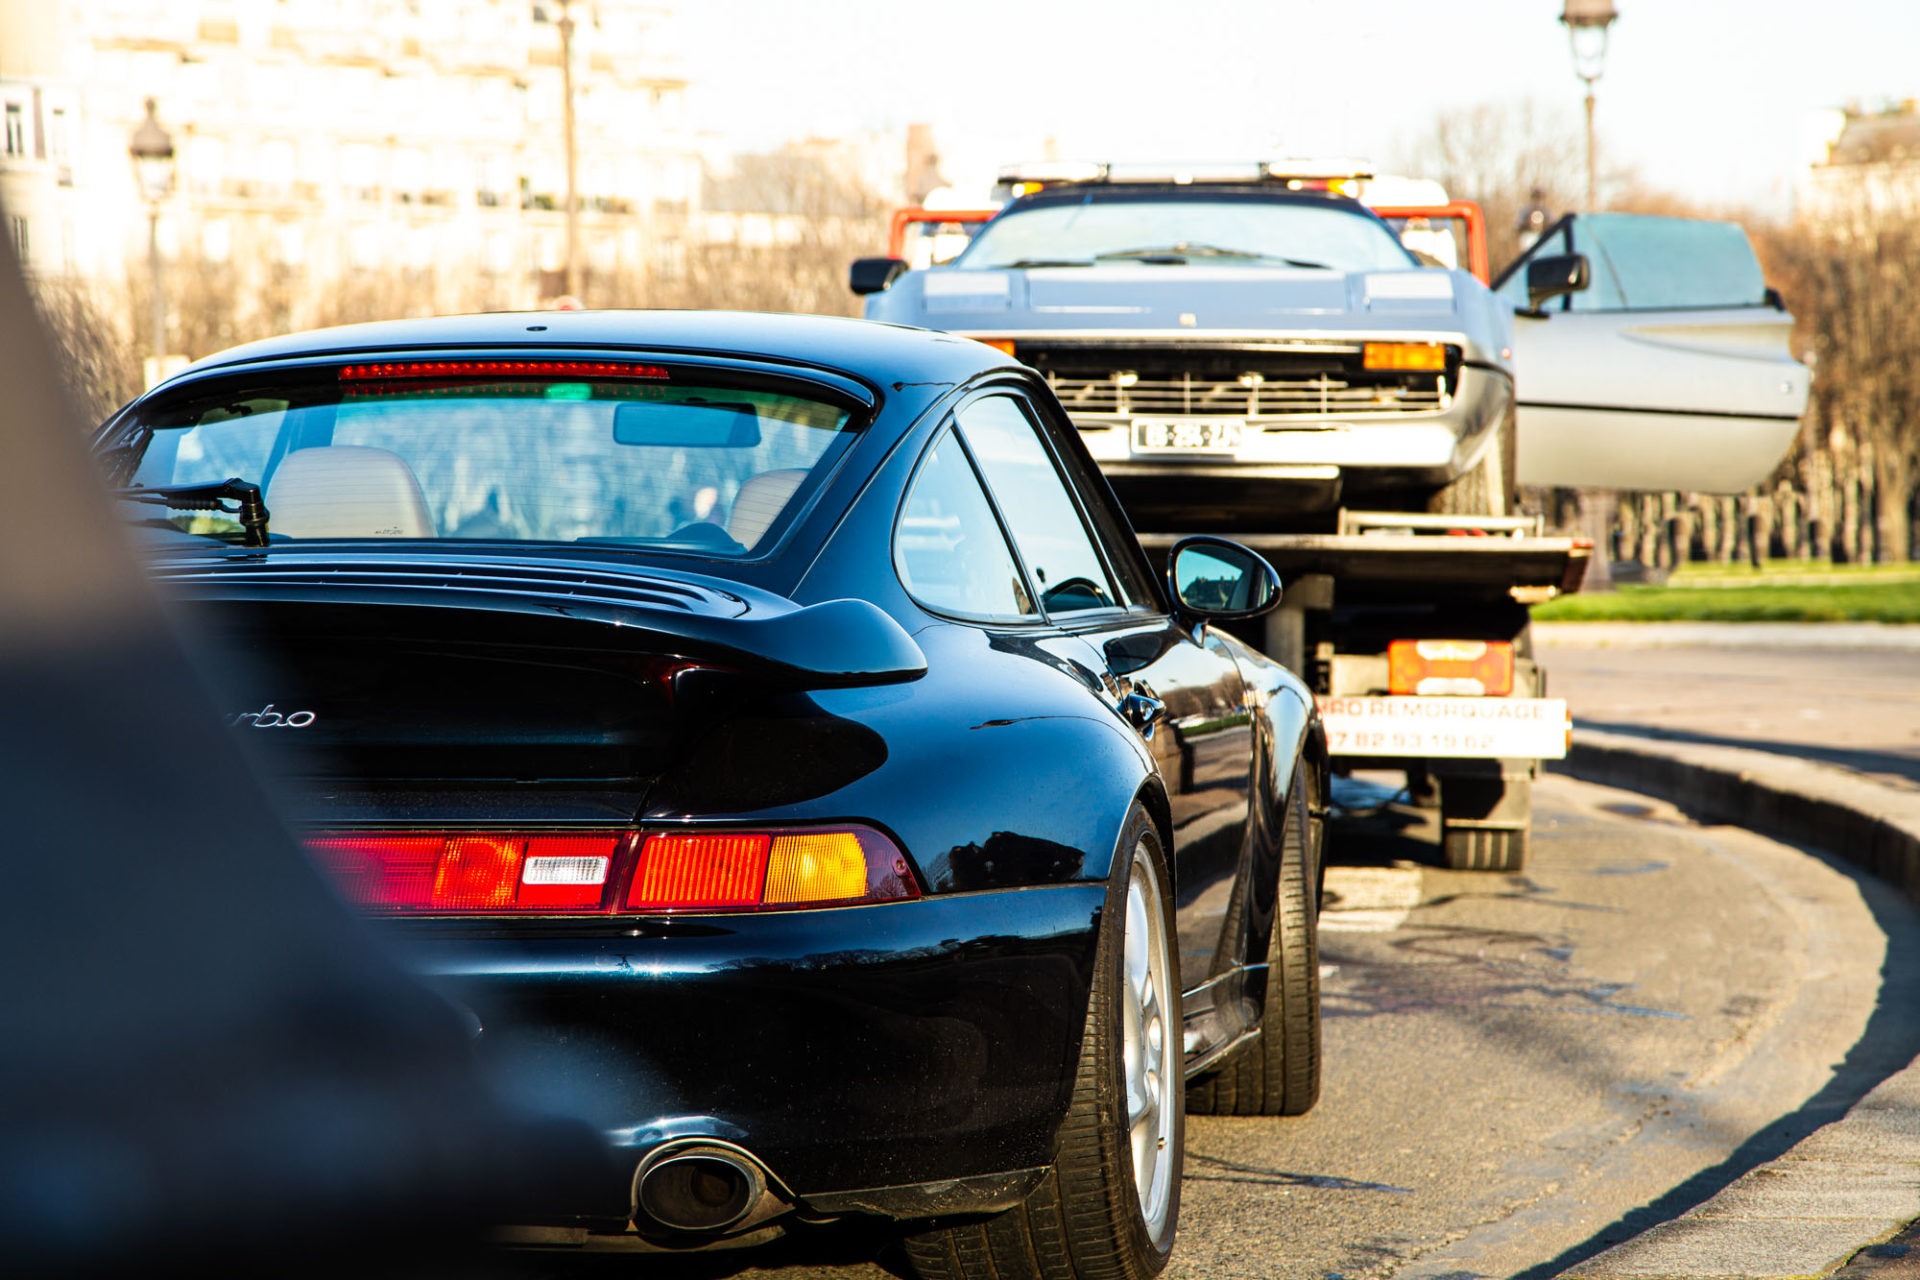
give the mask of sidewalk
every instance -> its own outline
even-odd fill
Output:
[[[1537,639],[1556,695],[1569,697],[1577,724],[1574,751],[1558,768],[1582,778],[1665,797],[1708,819],[1737,823],[1795,843],[1818,846],[1900,886],[1920,904],[1920,632],[1888,636],[1899,629],[1688,627],[1688,631],[1604,625],[1541,627]],[[1758,1280],[1834,1276],[1849,1280],[1920,1280],[1920,1060],[1885,1080],[1843,1116],[1691,1210],[1562,1273],[1564,1280]]]

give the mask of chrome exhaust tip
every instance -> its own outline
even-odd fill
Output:
[[[787,1205],[769,1189],[766,1173],[748,1153],[726,1145],[705,1141],[662,1147],[649,1154],[636,1171],[634,1189],[635,1224],[643,1222],[678,1232],[716,1234],[751,1225],[783,1212]]]

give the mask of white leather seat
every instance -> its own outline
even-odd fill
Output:
[[[807,474],[806,469],[781,469],[762,473],[751,477],[742,483],[728,518],[727,532],[739,543],[751,550],[762,538],[784,509]]]
[[[296,538],[349,538],[372,537],[430,538],[438,534],[419,481],[403,458],[387,450],[362,446],[330,446],[298,450],[288,455],[276,471],[265,496],[270,515],[270,532]]]

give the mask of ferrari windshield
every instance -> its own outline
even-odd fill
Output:
[[[106,441],[115,479],[134,519],[225,541],[249,541],[242,504],[210,500],[207,487],[234,479],[257,487],[268,511],[267,539],[274,541],[320,538],[430,538],[629,543],[655,549],[737,557],[769,549],[852,435],[847,408],[764,386],[729,384],[711,372],[599,361],[451,360],[348,365],[334,372],[289,374],[287,385],[229,384],[228,392],[162,404]]]
[[[1088,190],[1068,199],[1051,193],[1029,204],[1017,204],[984,226],[953,266],[960,269],[1006,269],[1041,266],[1073,266],[1132,261],[1155,265],[1290,266],[1350,271],[1404,269],[1417,264],[1388,228],[1357,205],[1320,198],[1298,198],[1279,193],[1206,196]]]

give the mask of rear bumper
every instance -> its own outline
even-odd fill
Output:
[[[1090,986],[1104,884],[1071,884],[824,911],[591,921],[592,930],[538,925],[483,934],[470,923],[422,922],[405,928],[412,963],[478,1019],[477,1054],[504,1094],[524,1106],[585,1120],[605,1134],[628,1174],[648,1151],[667,1140],[703,1135],[738,1145],[758,1158],[806,1213],[870,1212],[905,1217],[1000,1208],[1052,1160],[1055,1135],[1068,1105]],[[631,1207],[631,1186],[623,1181],[580,1216],[624,1221]],[[981,1204],[946,1202],[970,1185]]]

